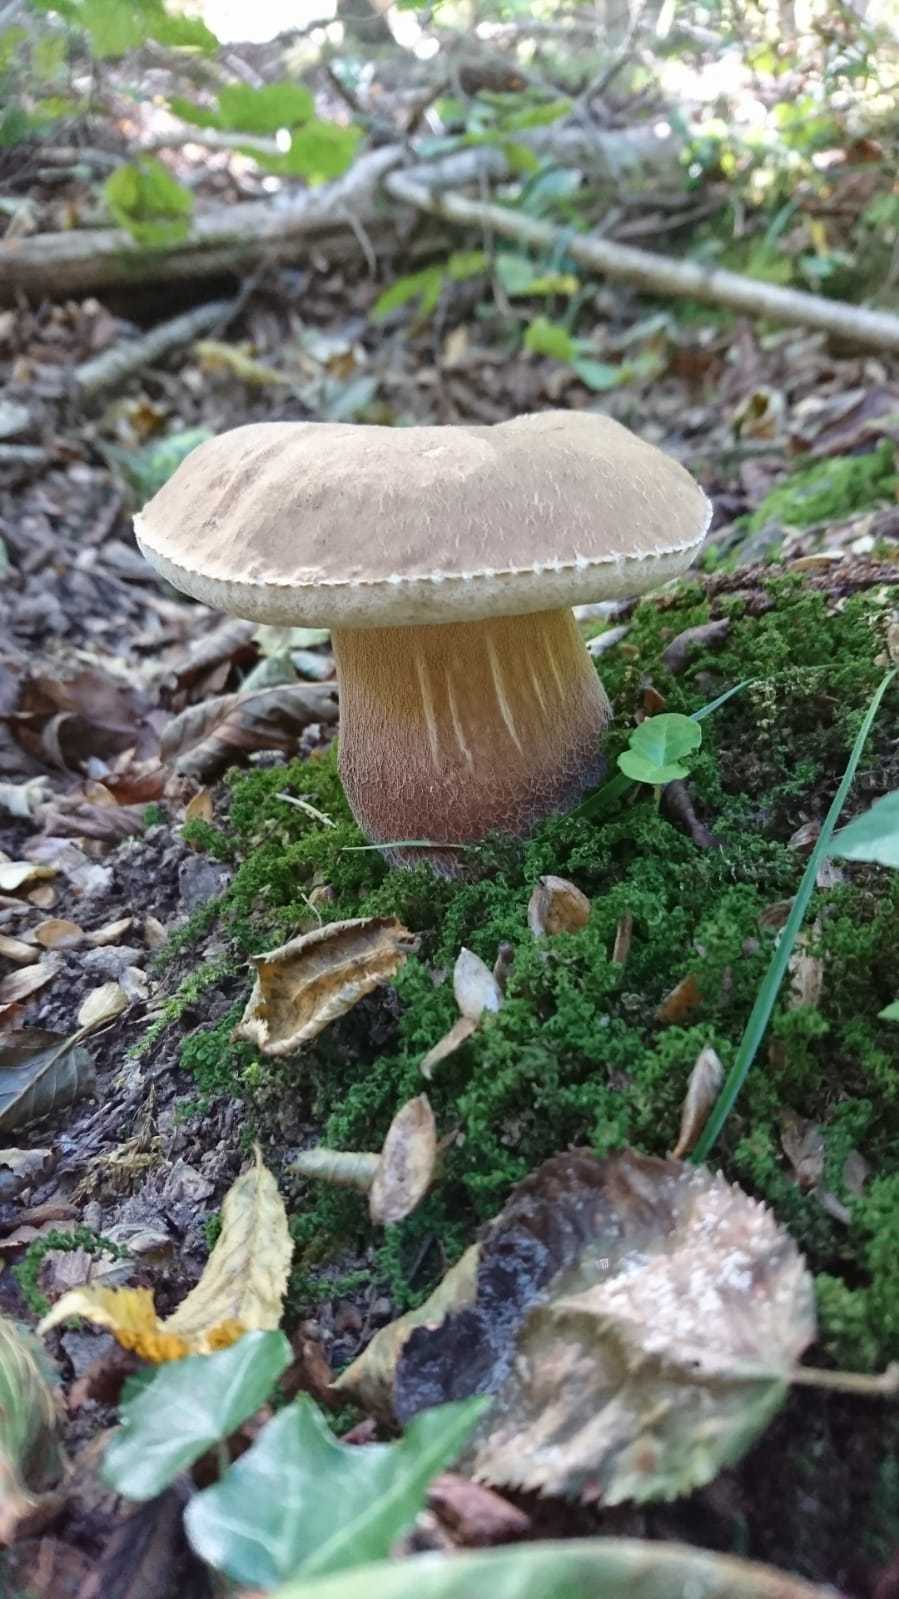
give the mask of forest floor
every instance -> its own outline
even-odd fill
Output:
[[[0,698],[0,1075],[30,1050],[72,1037],[86,996],[111,983],[113,1016],[86,1039],[90,1069],[60,1075],[42,1104],[0,1100],[0,1309],[31,1322],[68,1288],[96,1280],[152,1286],[160,1311],[172,1309],[200,1274],[222,1197],[257,1139],[289,1202],[297,1245],[288,1324],[319,1396],[375,1330],[420,1301],[528,1170],[570,1145],[663,1154],[674,1146],[686,1078],[706,1043],[731,1059],[806,856],[837,786],[861,715],[897,645],[899,521],[892,453],[899,426],[899,364],[830,350],[821,336],[659,311],[620,289],[594,295],[606,349],[644,357],[645,376],[597,400],[566,365],[508,351],[500,312],[478,318],[462,284],[447,319],[370,321],[378,286],[364,273],[324,267],[259,275],[221,328],[92,402],[73,389],[75,366],[134,333],[115,306],[89,301],[0,314]],[[273,639],[174,596],[152,574],[134,547],[129,518],[166,468],[160,440],[277,416],[390,422],[490,422],[548,406],[606,409],[688,465],[716,504],[709,556],[688,580],[641,604],[583,620],[588,637],[616,630],[600,666],[617,714],[613,750],[647,708],[691,711],[747,678],[750,685],[715,715],[689,785],[661,810],[633,803],[607,824],[555,821],[525,845],[486,847],[459,884],[388,871],[376,855],[360,854],[334,771],[333,661],[323,638]],[[899,875],[831,864],[819,881],[803,955],[719,1152],[726,1177],[767,1201],[805,1253],[818,1285],[820,1339],[811,1360],[874,1371],[899,1356],[899,1032],[878,1013],[899,994]],[[593,1531],[674,1537],[768,1561],[862,1598],[885,1595],[899,1540],[899,1424],[885,1403],[798,1390],[744,1461],[678,1504],[611,1511],[516,1495],[532,1536]],[[285,1171],[297,1150],[319,1142],[375,1149],[398,1105],[421,1089],[420,1059],[455,1019],[450,970],[462,944],[493,965],[500,944],[513,945],[508,1004],[438,1072],[428,1089],[442,1133],[453,1133],[440,1182],[412,1218],[378,1234],[358,1196],[304,1185]],[[317,924],[313,889],[328,890],[327,917],[396,914],[420,941],[396,983],[376,991],[300,1054],[272,1062],[230,1036],[249,992],[248,956]],[[108,1333],[82,1325],[52,1335],[67,1407],[67,1449],[80,1466],[53,1523],[17,1547],[14,1580],[39,1599],[74,1594],[109,1552],[122,1507],[90,1471],[129,1364]],[[593,903],[590,923],[537,960],[526,920],[530,891],[547,872],[573,879]],[[899,784],[898,691],[886,699],[851,798],[850,814]],[[285,711],[278,690],[304,682],[318,686],[308,704]],[[625,961],[610,958],[623,917],[633,928]],[[283,792],[313,803],[334,827],[280,799]],[[149,323],[161,309],[149,295],[139,313]]]

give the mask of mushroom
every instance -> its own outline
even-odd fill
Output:
[[[425,854],[438,872],[459,870],[458,846],[481,840],[492,830],[523,837],[546,815],[569,808],[604,775],[599,743],[612,711],[571,612],[574,602],[619,598],[653,588],[687,567],[702,544],[710,516],[709,502],[684,468],[607,416],[550,410],[491,426],[394,428],[317,422],[259,422],[227,432],[195,449],[134,521],[140,549],[166,580],[204,603],[259,622],[330,627],[337,666],[341,709],[340,773],[359,827],[376,843],[428,839],[450,847]],[[424,851],[404,844],[385,851],[395,864],[420,864]]]
[[[339,1186],[351,1187],[369,1195],[369,1212],[373,1222],[386,1225],[403,1219],[415,1209],[431,1185],[438,1156],[435,1119],[428,1098],[423,1093],[404,1104],[393,1118],[380,1154],[327,1149],[320,1146],[300,1153],[291,1164],[290,1171],[301,1177],[323,1180]]]

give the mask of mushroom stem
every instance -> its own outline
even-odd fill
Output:
[[[481,840],[492,830],[523,837],[546,815],[572,807],[604,775],[599,743],[612,711],[571,612],[563,609],[473,622],[334,632],[333,643],[340,684],[341,722],[340,774],[358,824],[375,843],[415,838],[458,845]],[[401,848],[385,852],[395,865],[418,865],[424,858],[439,872],[452,876],[465,862],[459,854]]]
[[[381,1159],[379,1154],[328,1149],[320,1146],[300,1153],[290,1165],[291,1172],[302,1177],[318,1179],[340,1186],[351,1187],[367,1193],[372,1187]]]

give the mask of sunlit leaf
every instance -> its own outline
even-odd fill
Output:
[[[563,325],[550,321],[547,317],[539,316],[532,321],[526,331],[524,339],[524,347],[532,353],[550,357],[565,362],[572,362],[578,354],[578,342]]]
[[[855,818],[832,837],[828,853],[846,859],[871,862],[899,869],[899,789],[882,797],[868,810]]]
[[[121,166],[106,180],[103,190],[107,205],[113,217],[142,246],[162,246],[176,243],[188,234],[194,207],[193,194],[173,177],[159,160],[151,156],[143,156],[138,162]]]
[[[674,713],[665,713],[647,719],[631,732],[629,746],[618,758],[618,767],[630,780],[655,785],[660,785],[688,776],[688,768],[682,764],[685,757],[700,747],[702,739],[701,728],[694,718]]]

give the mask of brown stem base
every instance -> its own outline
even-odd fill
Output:
[[[480,841],[492,831],[525,837],[544,816],[570,808],[604,774],[599,742],[612,712],[570,611],[560,610],[525,616],[431,626],[337,631],[333,639],[340,683],[341,723],[340,772],[353,814],[371,841],[424,840],[453,845]],[[451,876],[465,868],[464,852],[400,848],[385,851],[393,864],[418,865],[425,859],[437,871]]]

